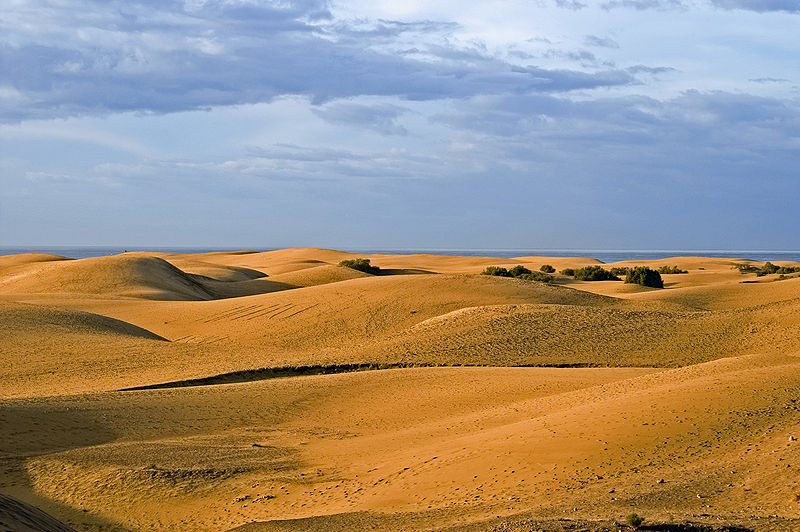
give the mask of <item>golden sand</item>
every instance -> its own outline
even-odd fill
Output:
[[[577,267],[599,263],[591,258],[518,257],[514,259],[420,255],[367,255],[387,275],[373,276],[337,265],[355,255],[331,250],[289,249],[276,251],[187,255],[143,252],[80,260],[42,254],[0,256],[0,492],[31,504],[78,530],[278,530],[489,528],[523,530],[548,529],[559,517],[598,523],[640,513],[651,523],[683,522],[731,523],[757,530],[800,530],[800,317],[800,280],[740,274],[734,267],[745,259],[682,257],[634,264],[679,266],[690,273],[664,276],[665,289],[648,289],[616,281],[582,282],[557,274],[554,285],[478,275],[486,266]],[[166,384],[173,387],[127,391],[122,389]]]

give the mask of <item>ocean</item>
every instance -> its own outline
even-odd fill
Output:
[[[615,250],[583,249],[521,249],[342,249],[349,252],[368,254],[438,254],[462,256],[484,256],[506,258],[521,256],[542,256],[565,257],[575,256],[595,258],[605,263],[638,260],[652,260],[680,256],[700,256],[750,259],[757,261],[800,261],[800,251],[778,250]],[[214,247],[198,248],[164,247],[132,248],[116,247],[9,247],[0,249],[0,255],[36,252],[55,254],[77,259],[82,258],[106,256],[122,253],[126,251],[146,250],[155,252],[198,253],[228,251],[238,251],[242,249],[251,249],[255,251],[270,251],[277,248],[218,248]]]

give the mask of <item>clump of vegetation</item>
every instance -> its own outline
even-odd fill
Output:
[[[509,270],[503,267],[489,266],[481,273],[484,275],[496,276],[507,277],[511,277]]]
[[[509,270],[509,274],[513,277],[519,277],[523,275],[530,274],[532,273],[531,270],[521,265],[518,265],[513,267]]]
[[[620,278],[609,271],[597,265],[589,266],[581,268],[575,269],[573,274],[576,280],[589,281],[620,280]]]
[[[516,277],[520,279],[534,281],[544,282],[549,283],[553,281],[553,276],[540,271],[536,272],[526,273]]]
[[[734,267],[739,270],[743,274],[754,273],[759,277],[771,274],[785,275],[800,272],[800,267],[784,266],[779,267],[768,261],[760,268],[755,267],[749,264],[738,264]]]
[[[734,267],[739,270],[741,274],[754,273],[761,271],[756,267],[750,264],[738,264]]]
[[[570,276],[574,276],[575,274],[575,269],[571,268],[566,268],[562,270],[559,272],[563,275]]]
[[[659,288],[663,288],[663,281],[659,272],[648,267],[644,266],[639,266],[629,269],[625,279],[625,283],[630,283],[637,284],[648,287]]]
[[[534,272],[520,264],[509,269],[503,267],[491,266],[487,267],[481,274],[486,275],[505,277],[511,277],[526,280],[545,282],[552,282],[553,278],[552,276],[541,272]]]
[[[540,271],[548,274],[553,273],[556,271],[554,267],[553,266],[548,264],[545,264],[540,267]]]
[[[667,274],[685,274],[689,272],[686,270],[682,270],[676,266],[663,266],[657,270],[661,275]]]
[[[370,263],[370,259],[358,258],[352,259],[344,260],[339,263],[339,266],[344,266],[356,270],[375,275],[378,275],[380,272],[380,267],[371,265]]]
[[[764,275],[778,273],[779,267],[775,265],[768,261],[759,269],[756,276],[762,276]]]
[[[619,276],[623,276],[627,275],[627,274],[630,269],[631,268],[625,267],[611,267],[610,272],[614,275]]]
[[[630,526],[637,528],[644,522],[644,518],[635,513],[630,513],[626,518],[626,523]]]

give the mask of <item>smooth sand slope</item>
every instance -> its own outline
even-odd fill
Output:
[[[800,530],[800,449],[800,279],[756,278],[733,269],[744,259],[673,258],[652,265],[679,265],[690,273],[664,276],[666,289],[654,290],[611,282],[580,282],[558,275],[554,285],[477,275],[486,265],[578,267],[598,263],[592,259],[459,257],[374,255],[369,258],[387,273],[377,277],[338,266],[340,260],[356,256],[332,250],[294,249],[262,253],[152,254],[141,252],[79,261],[40,253],[0,258],[0,491],[40,508],[78,530],[241,530],[421,529],[463,527],[526,530],[558,525],[558,518],[611,521],[637,511],[653,523],[692,521],[736,524],[754,530]],[[127,391],[120,389],[170,383],[183,387]],[[238,384],[201,385],[228,380]]]

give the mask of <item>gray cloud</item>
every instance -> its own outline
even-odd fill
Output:
[[[800,13],[800,4],[795,0],[709,0],[709,4],[714,7],[727,10],[743,10],[759,12],[777,12]],[[651,9],[658,10],[689,9],[693,5],[683,0],[608,0],[600,6],[606,10],[622,8],[641,10],[647,10]]]
[[[558,7],[568,9],[577,10],[585,8],[588,6],[587,4],[578,0],[555,0],[555,5]]]
[[[623,8],[641,10],[655,9],[660,10],[686,9],[687,5],[681,0],[610,0],[600,6],[604,9],[612,9]]]
[[[0,96],[0,121],[133,111],[163,113],[269,101],[280,95],[305,95],[315,104],[362,95],[387,95],[413,100],[470,97],[479,94],[563,91],[630,84],[636,80],[625,71],[583,71],[518,68],[488,53],[478,42],[465,46],[450,44],[445,35],[455,25],[432,21],[412,22],[382,21],[333,21],[325,1],[311,0],[289,3],[255,2],[248,3],[208,2],[193,4],[141,0],[121,3],[91,2],[82,8],[30,0],[0,22],[5,91]],[[397,53],[406,34],[413,36],[414,50]]]
[[[315,114],[330,123],[340,125],[347,125],[360,127],[372,130],[385,135],[403,135],[407,134],[406,128],[397,123],[397,119],[409,110],[402,107],[389,104],[367,105],[352,103],[333,103],[323,107],[312,109]]]
[[[716,7],[723,9],[739,9],[760,12],[771,12],[773,11],[795,13],[800,13],[800,3],[796,0],[711,0],[711,3]]]
[[[584,42],[587,46],[603,47],[608,48],[612,48],[616,49],[619,48],[619,44],[613,39],[609,37],[601,37],[593,35],[587,35]]]
[[[754,78],[748,79],[748,81],[756,83],[789,83],[790,80],[782,78],[764,77],[759,78]]]
[[[632,74],[645,73],[653,75],[669,73],[677,72],[676,68],[668,67],[651,67],[644,65],[635,65],[624,69]]]
[[[579,101],[551,95],[526,95],[497,97],[467,102],[434,119],[457,130],[471,130],[482,138],[485,146],[490,143],[503,150],[519,149],[514,156],[529,161],[556,160],[573,168],[573,172],[592,172],[596,164],[625,161],[629,167],[651,171],[665,170],[680,165],[682,174],[720,178],[728,171],[740,176],[757,168],[769,167],[783,179],[794,179],[793,161],[797,158],[796,140],[800,135],[800,107],[777,99],[734,93],[689,91],[676,98],[665,100],[636,96]],[[510,159],[512,155],[504,152],[503,157]]]

